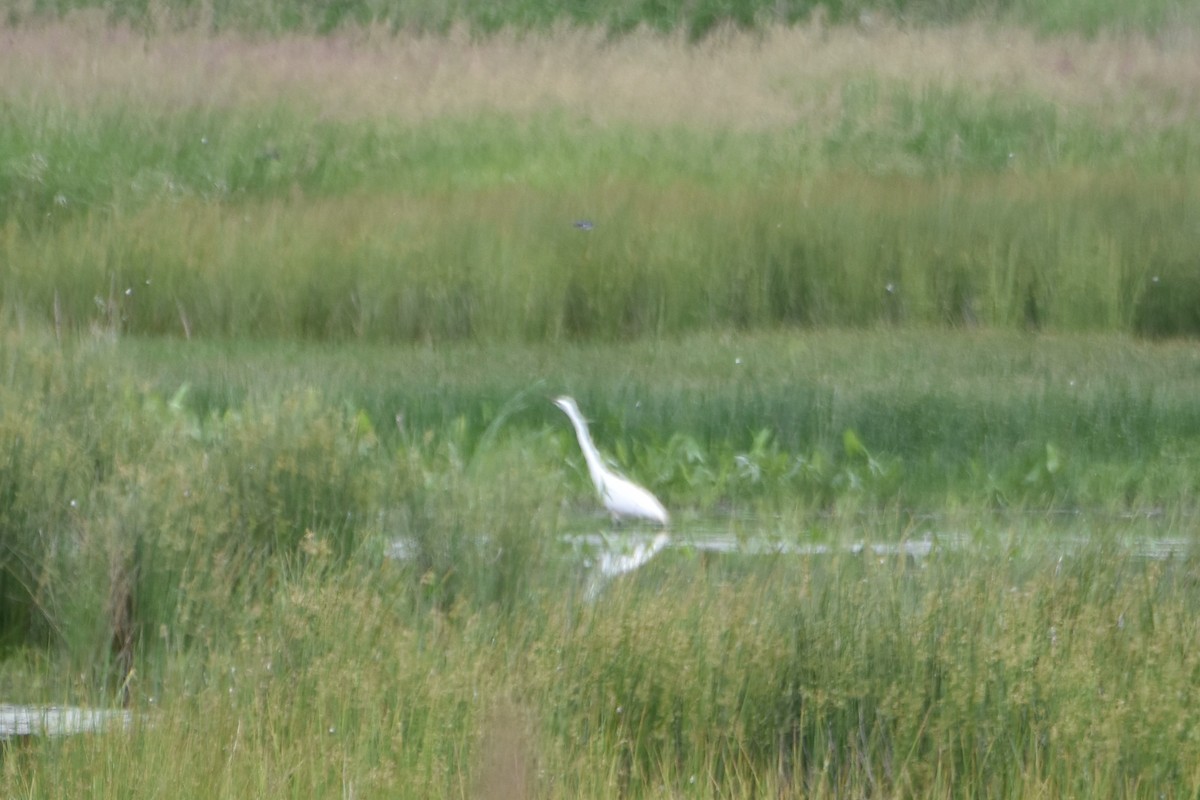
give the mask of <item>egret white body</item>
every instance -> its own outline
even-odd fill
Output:
[[[665,525],[670,520],[666,509],[652,493],[606,467],[591,438],[587,424],[573,398],[561,395],[553,401],[568,417],[573,425],[591,477],[604,505],[614,519],[629,518],[643,519]]]

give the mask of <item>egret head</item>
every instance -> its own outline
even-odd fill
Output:
[[[554,399],[553,401],[556,406],[569,415],[573,412],[579,415],[579,410],[577,405],[571,396],[562,395]]]

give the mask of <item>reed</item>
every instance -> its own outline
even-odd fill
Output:
[[[880,33],[881,54],[867,55],[841,32],[828,41],[809,30],[707,46],[716,62],[729,62],[733,78],[713,72],[699,111],[668,100],[687,89],[703,52],[637,36],[614,53],[582,34],[564,35],[574,51],[539,38],[529,54],[502,37],[479,48],[453,40],[295,40],[271,45],[177,34],[166,46],[133,47],[129,34],[64,27],[10,33],[16,44],[3,63],[23,79],[5,85],[7,123],[0,132],[0,192],[5,198],[0,304],[73,331],[101,327],[123,334],[389,341],[546,341],[674,335],[714,328],[895,324],[1124,331],[1159,337],[1197,333],[1194,230],[1195,74],[1186,46],[1063,42],[1056,79],[1001,59],[984,60],[955,81],[944,78],[972,57],[929,33]],[[576,99],[598,89],[582,71],[546,69],[580,50],[593,68],[619,74],[602,102]],[[92,77],[71,71],[45,53],[78,46],[107,67]],[[1012,36],[1015,57],[1049,64],[1056,52]],[[632,76],[661,61],[671,65],[662,90],[647,89]],[[1131,65],[1126,75],[1102,73],[1105,56]],[[929,66],[904,76],[918,50],[931,52]],[[1102,71],[1098,82],[1076,78],[1076,63]],[[214,63],[218,93],[195,63]],[[363,100],[345,100],[346,84],[363,85]],[[963,34],[979,48],[995,47],[970,28]],[[797,47],[815,49],[795,74]],[[381,77],[400,79],[402,101]]]
[[[209,203],[186,200],[117,216],[90,212],[29,236],[10,226],[4,301],[75,331],[99,326],[120,334],[388,341],[562,341],[670,336],[709,329],[896,325],[1125,332],[1159,336],[1196,334],[1195,286],[1188,254],[1199,246],[1187,217],[1197,201],[1192,180],[1175,177],[1056,175],[930,178],[817,177],[742,189],[686,182],[608,186],[596,192],[492,188],[423,199],[360,194],[322,200]],[[594,222],[593,231],[572,227],[578,217]]]

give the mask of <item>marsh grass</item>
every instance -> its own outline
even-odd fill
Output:
[[[693,797],[1192,796],[1200,785],[1194,728],[1198,404],[1195,293],[1196,53],[1187,24],[1155,39],[1111,30],[1187,18],[1186,8],[1051,3],[1041,25],[1107,30],[1089,41],[976,25],[908,29],[863,15],[854,29],[823,25],[709,39],[561,29],[478,37],[445,21],[393,20],[357,7],[105,7],[117,18],[139,13],[157,36],[78,17],[58,23],[33,6],[10,7],[0,64],[0,474],[0,680],[7,702],[131,706],[139,721],[131,732],[11,745],[0,760],[0,790],[19,797],[401,796]],[[826,556],[711,555],[675,547],[588,599],[588,569],[563,536],[608,530],[566,421],[545,399],[563,391],[579,399],[603,451],[670,506],[678,533],[831,546]],[[555,24],[534,7],[492,6],[481,27]],[[696,5],[694,20],[660,4],[667,26],[702,34],[729,12]],[[930,541],[929,559],[880,557],[854,543]],[[350,21],[453,28],[442,38],[365,27],[312,36]],[[271,40],[229,31],[310,31]]]
[[[567,666],[587,676],[565,684],[593,688],[602,696],[581,698],[561,712],[569,719],[576,708],[596,715],[595,729],[612,737],[603,751],[627,749],[621,779],[651,786],[666,776],[700,776],[700,785],[780,782],[788,791],[860,796],[883,790],[919,794],[941,784],[1021,792],[1042,781],[1059,786],[1066,773],[1085,765],[1085,785],[1117,788],[1135,777],[1101,765],[1105,748],[1075,747],[1084,730],[1064,726],[1057,713],[1083,714],[1092,730],[1115,732],[1124,713],[1119,702],[1097,702],[1102,687],[1080,677],[1108,662],[1141,659],[1126,638],[1136,611],[1117,621],[1095,613],[1112,601],[1144,610],[1158,599],[1160,571],[1126,565],[1100,576],[1101,554],[1085,555],[1062,570],[1023,564],[1014,576],[1012,563],[975,564],[967,576],[941,561],[920,567],[865,561],[777,565],[751,583],[711,574],[685,597],[637,595],[629,617],[622,617],[620,599],[592,619],[568,657]],[[1003,765],[1010,759],[1024,766],[1019,778]],[[1152,766],[1164,776],[1184,764]],[[727,658],[739,664],[733,673],[723,668]],[[698,718],[722,721],[714,727],[698,723]],[[1129,748],[1154,747],[1145,740]],[[1187,680],[1179,672],[1167,681]]]
[[[836,486],[858,472],[878,501],[940,506],[949,494],[967,502],[1022,502],[1037,495],[1041,504],[1150,506],[1195,497],[1190,447],[1196,435],[1196,355],[1187,342],[1144,344],[1129,338],[962,332],[948,339],[937,331],[898,331],[887,328],[875,332],[823,331],[768,334],[713,334],[640,343],[511,346],[391,347],[123,341],[122,348],[153,377],[152,391],[166,396],[188,382],[187,406],[196,414],[224,414],[246,402],[271,402],[269,387],[279,384],[322,385],[322,404],[360,409],[384,445],[438,442],[464,459],[492,463],[485,440],[513,459],[507,448],[536,447],[546,460],[526,465],[534,473],[578,457],[570,430],[546,398],[564,391],[576,396],[602,449],[669,498],[706,509],[733,498],[799,494],[809,502],[844,494]],[[397,413],[403,414],[403,433],[394,425]],[[846,439],[851,430],[862,450]]]
[[[143,720],[133,731],[9,750],[0,776],[6,791],[35,797],[251,794],[451,797],[507,781],[527,794],[564,797],[753,796],[766,790],[824,796],[1070,793],[1145,797],[1194,788],[1195,742],[1187,735],[1195,672],[1194,563],[1185,543],[1166,561],[1140,556],[1139,540],[1191,538],[1197,492],[1188,456],[1194,356],[1191,346],[1081,337],[891,332],[716,336],[623,345],[452,349],[91,339],[60,345],[51,331],[8,332],[3,353],[5,683],[22,702],[102,704],[127,700]],[[919,560],[852,553],[807,557],[713,555],[673,549],[586,600],[586,571],[558,536],[602,525],[568,427],[545,398],[562,387],[578,395],[604,448],[666,499],[683,529],[725,523],[749,536],[844,542],[949,536],[960,544]],[[944,469],[954,449],[972,452],[970,469]],[[395,539],[406,542],[404,559],[385,556]],[[810,471],[824,457],[827,483]],[[923,413],[918,398],[942,398]]]
[[[1151,796],[1194,788],[1194,743],[1188,735],[1196,653],[1191,562],[1145,562],[1109,550],[1103,530],[1091,530],[1097,544],[1059,560],[1037,545],[1021,555],[985,548],[962,559],[949,554],[916,564],[856,557],[745,562],[668,557],[634,580],[614,585],[592,606],[576,606],[546,595],[510,616],[464,609],[414,615],[396,600],[391,572],[291,573],[263,600],[256,617],[231,618],[232,628],[220,644],[178,660],[161,676],[148,724],[127,736],[116,734],[26,750],[5,760],[5,786],[39,797],[72,796],[100,769],[107,775],[99,796],[151,796],[170,786],[179,797],[251,792],[297,794],[352,792],[357,796],[458,796],[495,772],[495,725],[507,723],[504,746],[517,748],[509,767],[527,771],[529,794],[566,797],[753,796],[764,790],[818,796],[1013,794],[1085,792],[1107,796]]]
[[[1194,227],[1186,222],[1197,201],[1190,179],[1057,174],[1045,177],[1009,176],[926,178],[815,177],[747,189],[680,181],[669,185],[617,184],[596,190],[490,189],[423,198],[363,194],[326,200],[214,203],[183,200],[115,216],[91,211],[31,236],[9,227],[5,300],[73,330],[101,326],[120,334],[401,341],[544,341],[672,335],[714,328],[746,328],[903,325],[1126,331],[1161,336],[1195,334]],[[593,231],[571,226],[578,217],[595,221]]]
[[[422,341],[472,340],[549,341],[670,335],[709,328],[897,324],[1122,330],[1158,336],[1195,334],[1194,229],[1195,65],[1185,45],[1152,48],[1136,39],[1048,44],[974,28],[944,34],[884,30],[876,38],[806,29],[688,49],[679,42],[642,37],[609,45],[579,32],[532,40],[298,39],[272,43],[177,34],[165,44],[78,25],[14,31],[2,64],[22,79],[6,82],[0,142],[4,306],[74,331],[100,327],[118,334]],[[45,53],[86,50],[98,67],[89,73]],[[990,35],[1013,50],[1013,58],[976,58],[972,49],[996,52]],[[703,85],[700,106],[671,101]],[[616,78],[600,88],[589,70]]]
[[[698,338],[647,345],[592,345],[561,349],[463,346],[454,350],[203,345],[183,342],[98,342],[62,349],[47,335],[9,334],[5,411],[6,629],[16,642],[56,642],[88,661],[105,645],[104,633],[130,606],[147,632],[182,616],[191,631],[219,625],[222,610],[269,585],[280,566],[321,552],[339,566],[361,558],[377,563],[392,538],[409,542],[415,602],[446,610],[461,602],[508,608],[533,591],[528,570],[546,561],[553,532],[571,524],[568,509],[595,506],[569,429],[545,398],[563,389],[578,396],[602,448],[687,518],[761,513],[793,539],[820,517],[835,528],[865,513],[893,519],[897,536],[925,512],[962,505],[1021,515],[1023,509],[1105,516],[1195,513],[1195,358],[1190,346],[1015,335],[965,335],[951,345],[934,333],[902,335],[884,332]],[[66,574],[89,589],[76,595],[60,587]],[[96,617],[94,597],[118,586]]]

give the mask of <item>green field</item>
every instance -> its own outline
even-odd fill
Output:
[[[1194,545],[1200,508],[1200,17],[1194,3],[888,3],[492,4],[114,3],[6,3],[0,56],[0,703],[120,707],[135,713],[131,731],[9,743],[0,753],[0,790],[13,797],[1193,797],[1200,793],[1200,587]],[[588,536],[621,537],[601,511],[568,422],[549,401],[562,392],[576,396],[603,451],[670,508],[672,545],[639,570],[597,585]]]

